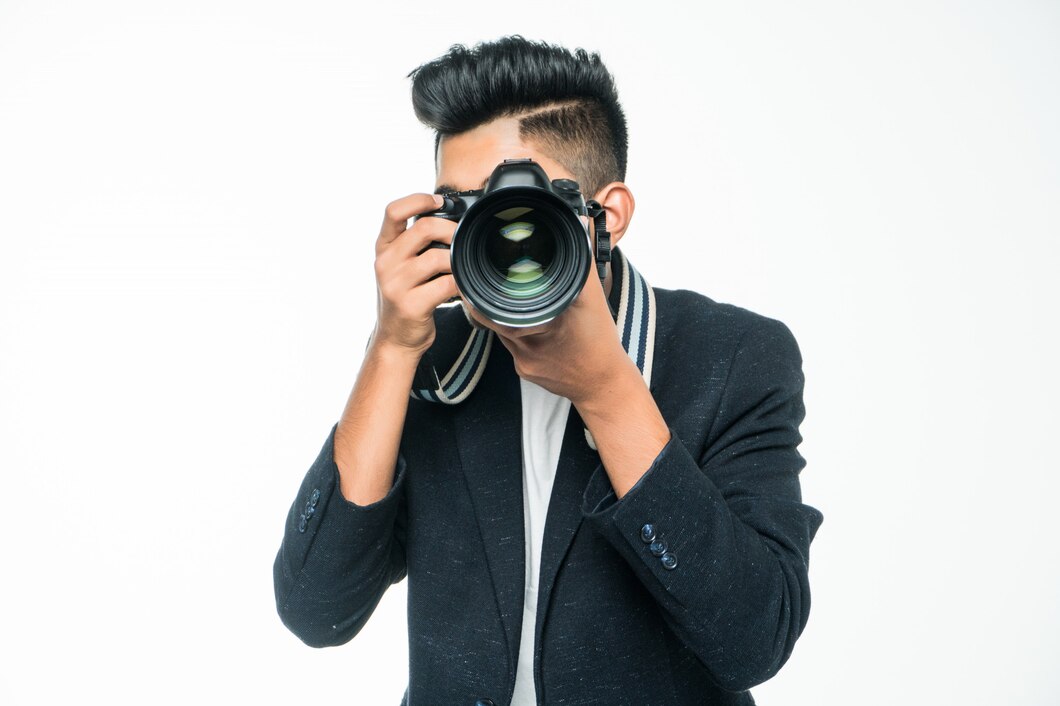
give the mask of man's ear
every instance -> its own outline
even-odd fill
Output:
[[[611,182],[602,188],[593,198],[605,209],[607,230],[611,233],[611,240],[612,246],[617,245],[624,234],[632,218],[635,207],[635,202],[632,193],[626,184],[622,182]]]

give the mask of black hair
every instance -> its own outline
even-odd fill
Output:
[[[489,42],[480,42],[471,48],[456,43],[446,54],[411,71],[413,107],[418,120],[435,130],[435,154],[442,138],[462,133],[501,117],[519,117],[520,137],[536,145],[571,171],[587,198],[612,181],[624,181],[627,161],[627,128],[614,80],[598,55],[579,48],[573,52],[560,46],[528,40],[517,34]]]

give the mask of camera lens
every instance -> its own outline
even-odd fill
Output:
[[[483,197],[469,209],[454,235],[452,264],[458,287],[473,306],[498,323],[514,326],[529,326],[546,322],[559,315],[577,296],[587,279],[593,259],[585,227],[571,208],[556,195],[538,188],[509,187]]]

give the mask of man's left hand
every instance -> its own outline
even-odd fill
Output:
[[[604,467],[619,500],[640,479],[670,439],[670,431],[639,370],[622,346],[617,328],[609,309],[599,277],[593,272],[575,301],[557,318],[541,326],[518,328],[499,325],[468,307],[471,317],[481,325],[496,332],[501,342],[512,354],[518,376],[571,400],[594,439]]]
[[[606,299],[601,281],[594,268],[577,298],[561,315],[547,323],[531,327],[510,327],[493,322],[469,305],[468,310],[472,318],[482,326],[496,332],[500,340],[512,355],[516,371],[519,376],[571,401],[576,406],[586,403],[604,387],[614,383],[616,378],[641,374],[622,346],[617,329]]]

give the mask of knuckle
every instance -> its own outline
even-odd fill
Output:
[[[432,217],[421,218],[413,222],[408,229],[411,236],[420,241],[429,241],[433,236],[432,226],[431,221],[439,220]]]
[[[431,248],[431,257],[435,260],[438,265],[442,265],[448,267],[451,261],[451,253],[449,250],[440,248]]]
[[[389,301],[394,302],[400,299],[402,292],[399,284],[393,277],[385,276],[379,280],[378,286],[381,294]]]
[[[456,224],[447,219],[438,217],[429,217],[418,220],[414,225],[426,236],[437,238],[443,237],[451,233],[455,228]]]
[[[390,272],[391,268],[390,259],[380,255],[375,261],[373,267],[377,280],[381,280],[386,279]]]
[[[385,213],[386,220],[397,222],[403,220],[402,215],[402,210],[400,206],[400,200],[391,202],[386,206]]]
[[[435,233],[441,238],[445,238],[447,241],[452,239],[452,237],[458,225],[456,222],[447,219],[439,218],[434,218],[438,223],[435,229]]]

